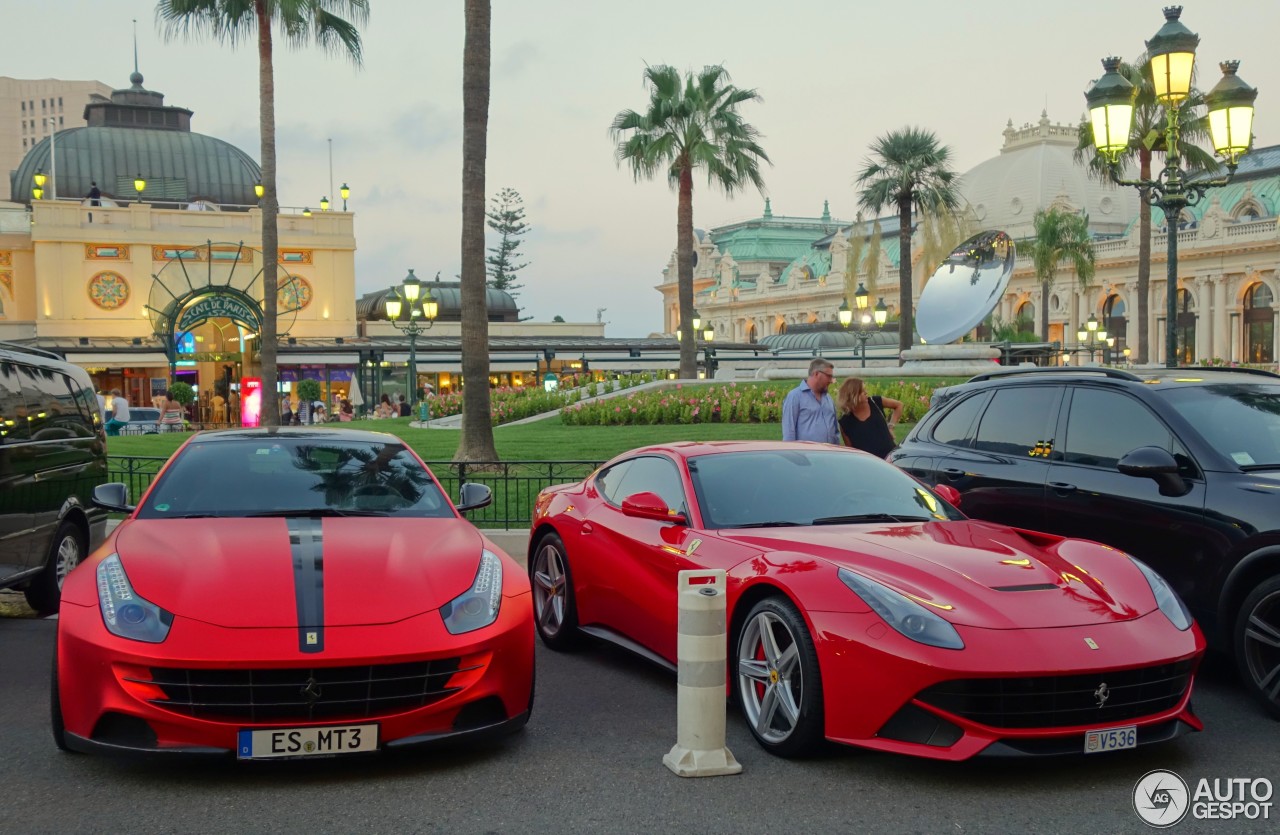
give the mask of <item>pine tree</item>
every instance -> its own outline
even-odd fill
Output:
[[[488,249],[489,255],[486,259],[489,277],[488,283],[491,288],[505,291],[514,298],[523,285],[515,283],[516,273],[529,263],[516,263],[521,239],[532,228],[524,221],[524,210],[522,196],[515,190],[508,187],[503,189],[491,201],[491,208],[486,214],[488,227],[501,236],[498,245]]]

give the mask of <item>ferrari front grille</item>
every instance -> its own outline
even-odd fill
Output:
[[[1155,666],[1116,671],[1067,675],[953,680],[934,685],[918,694],[919,701],[963,718],[995,728],[1042,728],[1104,725],[1158,714],[1174,708],[1181,702],[1191,682],[1192,662],[1188,660]]]
[[[462,670],[459,657],[406,663],[341,667],[310,667],[275,669],[193,669],[151,668],[151,683],[162,690],[166,698],[151,700],[156,706],[197,718],[271,723],[316,720],[350,720],[375,718],[423,707],[459,689],[448,685],[452,676]]]

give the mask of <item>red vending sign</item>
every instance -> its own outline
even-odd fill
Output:
[[[249,427],[256,427],[260,425],[262,378],[250,377],[241,378],[241,406],[242,426]]]

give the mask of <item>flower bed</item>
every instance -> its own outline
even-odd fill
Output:
[[[571,385],[549,392],[540,387],[501,387],[490,390],[490,412],[492,424],[496,426],[563,408],[577,402],[602,390],[606,392],[620,388],[627,388],[653,381],[653,375],[644,373],[632,375],[622,375],[616,379],[600,382],[592,382],[580,387]],[[439,418],[460,414],[463,408],[463,396],[461,392],[451,392],[431,397],[431,418]]]
[[[779,381],[770,383],[720,384],[685,386],[659,391],[635,392],[624,397],[567,405],[560,414],[562,422],[569,425],[639,425],[725,422],[732,423],[764,423],[781,421],[782,401],[795,384]],[[904,403],[903,421],[915,422],[927,411],[934,386],[931,382],[900,380],[873,384],[872,392]]]

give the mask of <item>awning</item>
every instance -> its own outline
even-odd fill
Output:
[[[96,367],[142,367],[161,366],[168,367],[169,361],[166,355],[162,352],[112,353],[77,353],[67,352],[66,357],[67,361],[83,366]]]
[[[321,353],[309,354],[277,353],[277,365],[323,364],[332,365],[354,365],[359,363],[361,356],[357,353]]]

